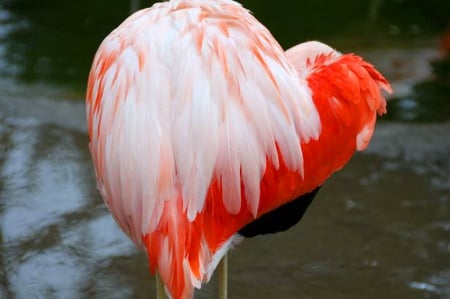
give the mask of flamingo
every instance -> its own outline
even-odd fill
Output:
[[[246,237],[286,230],[298,222],[321,185],[336,171],[342,168],[356,151],[366,148],[374,131],[377,116],[386,113],[386,103],[381,90],[391,91],[388,81],[370,64],[355,54],[343,54],[318,41],[302,43],[285,52],[268,30],[247,10],[232,0],[171,0],[134,13],[104,39],[95,55],[88,79],[86,102],[89,142],[99,191],[116,222],[137,246],[144,249],[148,257],[150,269],[162,283],[168,297],[178,299],[192,298],[194,289],[207,282],[226,253]]]

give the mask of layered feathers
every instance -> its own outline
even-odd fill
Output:
[[[126,20],[103,41],[94,59],[89,78],[86,103],[91,152],[96,171],[99,190],[114,218],[135,243],[147,251],[152,271],[159,272],[169,295],[175,298],[191,298],[193,288],[208,280],[218,262],[236,239],[236,232],[254,219],[303,194],[311,191],[347,162],[356,149],[363,149],[369,141],[374,127],[377,112],[385,113],[385,101],[380,92],[380,87],[389,90],[389,84],[372,66],[354,55],[343,55],[320,43],[290,50],[286,54],[267,29],[237,3],[230,1],[177,0],[159,4],[135,14]]]

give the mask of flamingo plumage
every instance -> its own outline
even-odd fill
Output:
[[[363,150],[368,144],[373,133],[377,115],[386,113],[386,102],[380,90],[391,90],[388,82],[372,65],[353,54],[344,55],[319,42],[307,42],[284,51],[268,30],[238,3],[227,0],[172,0],[135,13],[103,40],[95,56],[89,76],[86,101],[90,149],[96,172],[98,188],[113,217],[127,235],[147,253],[151,271],[160,275],[169,297],[179,299],[193,298],[193,290],[209,280],[219,261],[242,237],[244,229],[256,220],[306,194],[312,194],[330,175],[344,166],[356,150]]]

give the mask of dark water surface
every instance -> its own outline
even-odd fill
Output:
[[[450,119],[449,64],[439,45],[447,27],[448,1],[413,1],[405,8],[404,1],[280,1],[246,1],[247,6],[269,27],[285,47],[307,39],[321,39],[344,51],[354,51],[370,60],[391,80],[396,91],[389,103],[388,121],[381,122],[368,150],[357,155],[345,169],[335,175],[323,188],[300,224],[286,233],[246,240],[230,255],[230,298],[450,298]],[[154,298],[154,282],[149,273],[145,255],[136,249],[114,223],[95,188],[95,181],[88,151],[83,99],[85,82],[93,54],[101,39],[128,14],[130,4],[126,1],[58,1],[2,0],[0,4],[0,298]],[[214,279],[197,294],[197,298],[215,298],[216,284]]]

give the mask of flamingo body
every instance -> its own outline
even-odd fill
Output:
[[[118,224],[135,243],[146,250],[152,272],[158,271],[171,298],[192,298],[193,287],[200,288],[202,282],[208,281],[222,256],[240,239],[238,231],[263,215],[322,185],[331,174],[344,166],[356,150],[362,150],[368,143],[373,132],[377,114],[384,114],[386,104],[379,88],[390,90],[389,84],[371,65],[354,55],[343,55],[323,44],[315,42],[301,44],[285,52],[266,28],[238,3],[225,0],[172,0],[137,12],[127,19],[104,40],[96,53],[89,77],[86,101],[90,147],[101,195]]]

